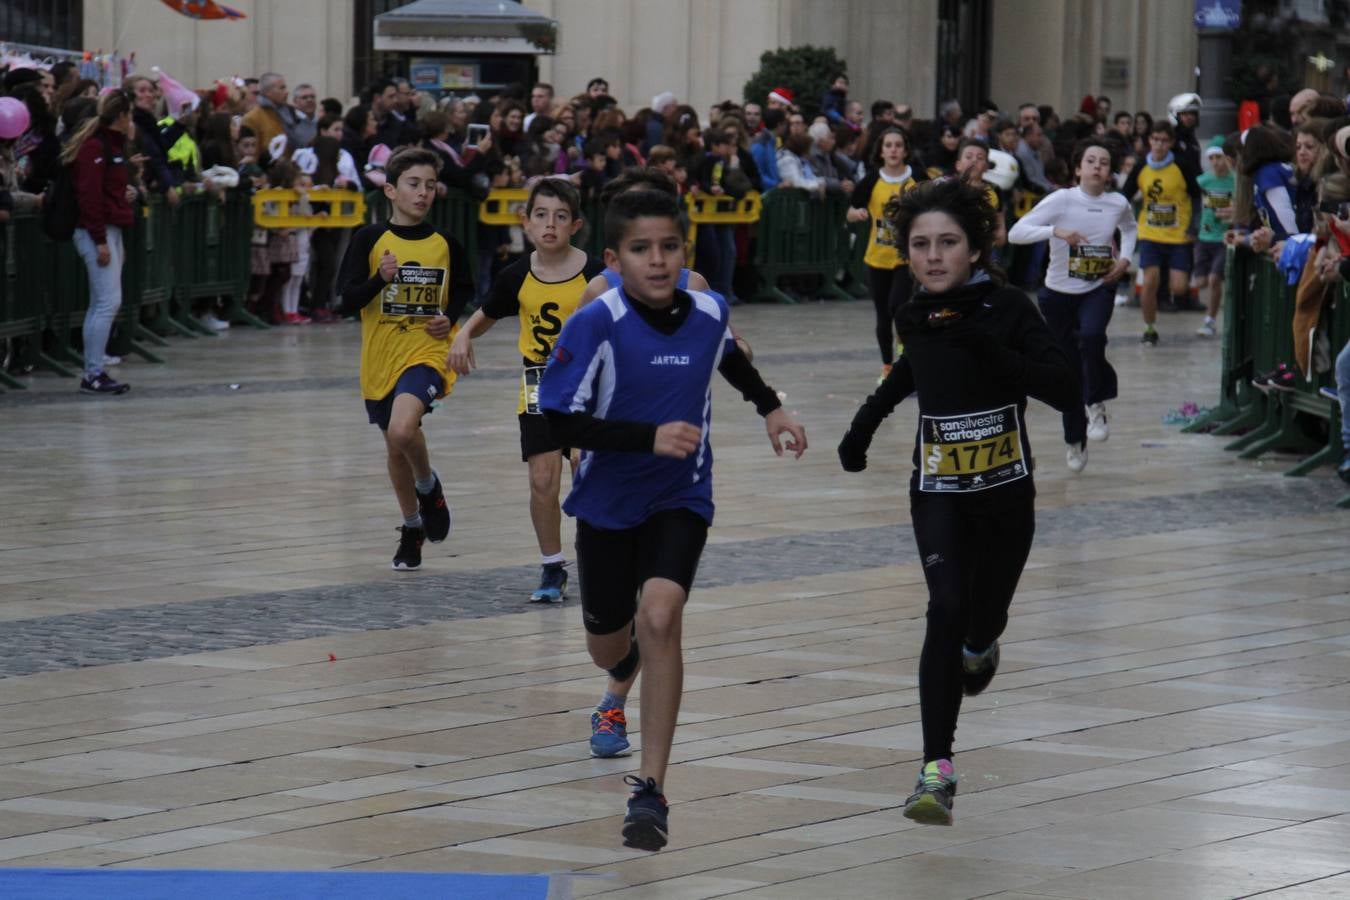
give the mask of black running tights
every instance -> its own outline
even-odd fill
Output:
[[[891,295],[897,272],[908,279],[908,272],[898,269],[887,269],[868,266],[867,270],[869,287],[875,311],[875,334],[883,365],[891,365],[894,361],[894,337],[891,308]]]
[[[1034,531],[1034,492],[1019,485],[991,488],[991,492],[1015,491],[1017,495],[1001,497],[994,503],[983,493],[960,496],[911,492],[911,512],[918,549],[929,591],[926,633],[920,660],[919,685],[925,762],[951,757],[957,719],[962,698],[962,644],[968,644],[974,650],[985,650],[1006,628],[1009,606],[1030,550]]]

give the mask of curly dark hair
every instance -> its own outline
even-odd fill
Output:
[[[920,215],[931,212],[943,212],[955,220],[966,236],[971,249],[980,252],[974,267],[986,270],[995,280],[1002,281],[1003,275],[993,260],[994,238],[997,227],[997,212],[989,202],[984,187],[969,185],[959,178],[949,177],[927,182],[890,200],[884,210],[884,216],[895,226],[899,247],[907,256],[911,227]]]

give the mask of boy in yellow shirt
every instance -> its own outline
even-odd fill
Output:
[[[384,434],[389,474],[403,519],[400,542],[391,567],[404,572],[420,568],[423,541],[442,542],[450,533],[451,517],[439,477],[432,468],[421,422],[436,400],[448,394],[455,380],[445,365],[454,324],[474,291],[466,254],[455,240],[424,221],[436,197],[440,159],[434,152],[407,147],[394,154],[386,164],[384,193],[393,206],[389,222],[364,226],[354,234],[341,268],[342,315],[360,314],[362,330],[361,386],[370,423],[378,425]]]

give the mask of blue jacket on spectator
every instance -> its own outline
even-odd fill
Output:
[[[777,186],[781,180],[777,163],[777,151],[776,140],[773,134],[768,129],[759,131],[751,145],[750,152],[758,170],[762,190],[767,191]]]
[[[847,102],[847,93],[831,87],[822,95],[821,104],[821,114],[825,116],[831,125],[846,124],[845,113]]]

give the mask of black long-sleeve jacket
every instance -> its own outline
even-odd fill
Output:
[[[940,295],[919,292],[897,315],[904,352],[886,379],[859,409],[839,450],[845,467],[856,470],[865,465],[866,451],[878,426],[907,395],[917,394],[920,418],[910,490],[971,494],[1018,484],[1030,490],[1032,462],[1024,415],[1027,399],[1032,396],[1062,411],[1082,402],[1080,381],[1031,300],[1022,292],[982,280]]]

